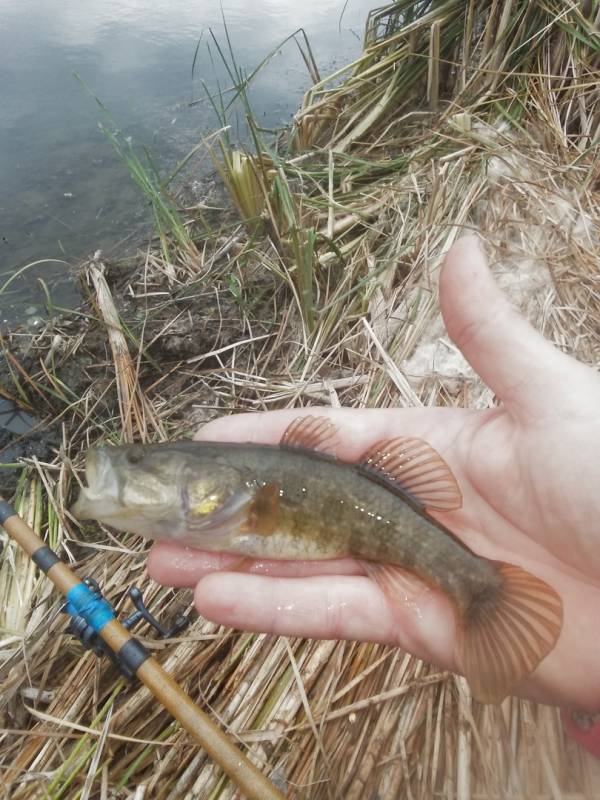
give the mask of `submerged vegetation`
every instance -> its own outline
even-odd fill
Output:
[[[547,337],[589,364],[600,362],[600,159],[600,7],[597,2],[567,3],[556,0],[403,0],[370,13],[362,54],[355,62],[322,81],[307,53],[314,82],[289,131],[270,139],[251,116],[247,78],[232,64],[230,75],[248,121],[253,149],[235,146],[225,131],[206,145],[216,162],[223,187],[209,187],[202,208],[180,208],[162,181],[125,146],[123,154],[156,213],[158,240],[132,261],[110,264],[95,258],[80,271],[88,301],[78,312],[53,317],[39,335],[16,332],[3,339],[2,395],[52,421],[56,432],[52,455],[30,459],[15,492],[19,511],[78,571],[97,578],[120,613],[129,610],[125,587],[138,583],[152,612],[168,617],[191,604],[191,594],[158,588],[145,574],[145,544],[134,536],[116,539],[108,529],[80,528],[67,512],[72,491],[81,478],[82,452],[96,441],[158,440],[190,435],[201,422],[227,412],[312,404],[366,406],[491,405],[495,400],[447,341],[436,303],[436,271],[448,246],[465,230],[479,230],[503,286]],[[293,640],[230,631],[199,618],[180,640],[148,643],[180,684],[229,731],[276,783],[294,798],[590,798],[598,794],[592,766],[563,734],[558,710],[511,698],[498,709],[474,704],[464,681],[396,650],[364,643]],[[0,573],[0,769],[10,798],[233,798],[236,790],[148,696],[63,633],[66,622],[46,581],[9,542],[3,549]]]

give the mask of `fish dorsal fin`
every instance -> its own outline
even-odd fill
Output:
[[[433,510],[448,511],[460,508],[462,504],[462,495],[455,479],[449,467],[439,454],[428,444],[419,438],[407,437],[399,437],[379,441],[365,452],[359,461],[361,467],[367,471],[382,477],[404,491],[425,508]]]
[[[285,430],[280,441],[281,447],[308,449],[328,453],[334,448],[337,433],[337,429],[327,417],[309,415],[296,418]]]

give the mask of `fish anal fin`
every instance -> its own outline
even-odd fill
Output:
[[[330,453],[335,447],[335,441],[337,434],[337,429],[327,417],[310,415],[298,417],[289,424],[281,437],[280,446],[290,448],[298,448]]]
[[[249,507],[246,522],[244,528],[250,532],[266,536],[273,534],[278,529],[280,516],[280,487],[273,483],[268,483],[257,490]]]
[[[502,562],[495,562],[501,580],[499,586],[492,587],[479,598],[475,598],[464,614],[458,626],[455,657],[459,668],[467,679],[474,697],[482,703],[499,703],[530,674],[554,648],[562,628],[562,602],[556,591],[543,581],[519,567]]]
[[[430,590],[430,586],[416,575],[401,567],[394,565],[361,560],[360,564],[366,573],[380,588],[393,605],[404,604],[413,604],[418,596]]]
[[[462,506],[462,496],[456,480],[449,467],[436,450],[423,440],[413,437],[398,437],[377,442],[365,452],[359,461],[360,466],[366,471],[378,475],[408,494],[426,509],[445,511],[456,510]]]

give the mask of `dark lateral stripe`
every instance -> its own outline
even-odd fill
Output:
[[[7,502],[2,500],[0,503],[0,525],[3,525],[5,521],[16,514],[15,509]]]
[[[59,557],[48,547],[44,546],[35,551],[31,556],[31,558],[38,567],[46,574],[50,568],[60,561]]]
[[[119,661],[122,665],[130,670],[132,674],[136,674],[140,666],[149,658],[150,654],[142,644],[134,638],[131,638],[122,646],[116,655]]]

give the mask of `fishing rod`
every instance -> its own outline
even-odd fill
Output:
[[[10,504],[0,497],[0,524],[11,538],[20,546],[66,598],[65,611],[72,616],[70,631],[77,634],[84,644],[99,652],[93,645],[98,636],[102,642],[100,652],[106,652],[128,677],[136,676],[231,779],[247,797],[253,800],[285,800],[284,796],[233,743],[225,733],[200,709],[125,626],[118,621],[113,606],[103,597],[95,581],[82,581],[43,541],[24,521]],[[138,610],[128,621],[130,626],[141,617],[158,626],[141,601],[141,592],[134,596],[134,602]],[[175,625],[175,630],[181,630],[182,620]]]

